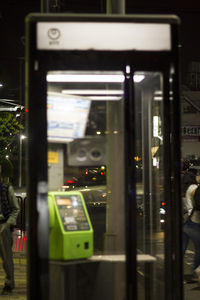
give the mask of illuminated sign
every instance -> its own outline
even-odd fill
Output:
[[[123,51],[128,50],[151,51],[156,51],[171,50],[171,40],[170,25],[168,24],[139,23],[121,22],[37,22],[37,49],[42,50],[106,50]]]

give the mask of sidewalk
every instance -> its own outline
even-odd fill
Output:
[[[6,296],[0,295],[0,299],[21,300],[25,300],[27,299],[26,294],[27,287],[26,270],[26,248],[27,240],[26,233],[19,230],[15,230],[13,233],[13,255],[14,259],[15,275],[15,288],[12,293],[11,295]],[[4,280],[5,274],[3,269],[1,257],[0,260],[0,293],[4,285]]]
[[[15,275],[15,286],[16,286],[11,295],[5,296],[0,295],[0,299],[6,299],[15,300],[13,299],[20,300],[25,300],[27,299],[26,294],[27,285],[26,276],[26,258],[18,255],[19,254],[14,254]],[[2,265],[2,261],[0,258],[0,291],[1,291],[4,285],[4,280],[5,274]]]
[[[197,282],[192,281],[191,278],[192,266],[194,258],[194,252],[189,250],[187,250],[185,255],[184,264],[184,278],[187,282],[188,283],[184,284],[184,300],[199,300],[200,298],[200,287]]]
[[[15,270],[15,283],[16,287],[13,291],[12,295],[8,296],[4,296],[0,295],[0,299],[21,300],[27,300],[26,294],[27,288],[26,268],[27,264],[26,255],[26,250],[27,238],[25,233],[21,233],[18,231],[13,232],[13,251]],[[184,300],[200,300],[200,287],[196,282],[189,280],[191,277],[191,273],[192,265],[194,257],[194,253],[193,249],[186,251],[184,262],[184,279],[188,282],[184,286]],[[2,290],[4,283],[4,276],[5,276],[2,265],[2,261],[0,257],[0,291]],[[115,299],[110,299],[113,300]]]

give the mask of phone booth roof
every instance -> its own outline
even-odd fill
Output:
[[[172,37],[172,26],[179,24],[179,17],[172,15],[101,15],[45,14],[29,14],[26,20],[28,24],[35,23],[36,25],[36,50],[55,51],[92,51],[90,50],[99,51],[171,51],[173,46]]]

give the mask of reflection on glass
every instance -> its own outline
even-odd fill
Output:
[[[145,293],[149,293],[149,298],[156,299],[164,299],[164,258],[164,237],[165,215],[165,202],[163,196],[163,108],[162,85],[162,74],[154,72],[136,72],[135,75],[142,74],[146,77],[141,83],[135,85],[135,105],[137,130],[136,131],[136,154],[135,158],[136,166],[136,174],[137,180],[136,184],[137,202],[137,250],[139,255],[143,255],[146,262],[138,263],[138,299],[147,299]]]
[[[125,208],[123,172],[124,168],[124,120],[123,116],[124,94],[124,83],[125,77],[123,72],[77,71],[52,71],[47,73],[47,126],[48,148],[48,181],[49,191],[64,191],[64,196],[59,196],[56,200],[58,212],[66,235],[70,236],[70,240],[73,244],[73,251],[83,247],[86,251],[91,243],[85,241],[83,245],[76,240],[78,235],[90,229],[82,206],[78,198],[74,199],[70,198],[70,193],[78,191],[83,195],[93,229],[94,259],[120,262],[120,269],[115,272],[112,282],[113,288],[124,299],[125,293]],[[111,279],[104,274],[106,281]]]
[[[123,150],[121,146],[123,142],[123,111],[124,83],[125,77],[123,72],[115,71],[52,71],[47,73],[47,89],[48,165],[48,183],[50,191],[66,191],[77,190],[81,191],[84,197],[93,226],[94,232],[94,247],[95,253],[124,253],[124,205],[123,182],[119,174],[123,168],[123,159],[119,159]],[[119,229],[115,229],[115,221],[121,219]],[[136,76],[135,81],[142,80],[143,76]],[[116,214],[116,208],[120,206],[121,211]],[[120,194],[116,187],[121,190]]]

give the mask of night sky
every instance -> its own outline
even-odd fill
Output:
[[[1,0],[0,9],[0,33],[1,39],[0,46],[0,80],[4,85],[4,89],[0,91],[0,98],[11,98],[19,101],[20,94],[22,96],[20,102],[24,102],[24,96],[22,92],[23,88],[24,74],[24,65],[25,27],[24,20],[26,15],[31,12],[40,12],[40,6],[41,4],[39,0]],[[200,61],[200,40],[199,36],[200,26],[200,1],[191,0],[186,2],[180,1],[169,0],[166,2],[155,0],[126,0],[126,14],[141,13],[145,13],[150,14],[154,13],[159,14],[175,14],[179,16],[181,20],[180,37],[180,43],[182,46],[180,49],[181,74],[181,79],[184,84],[186,76],[189,61]],[[98,13],[105,12],[105,0],[72,0],[61,0],[56,3],[60,3],[60,7],[55,9],[55,5],[56,1],[50,0],[54,10],[59,10],[62,12],[69,12]]]

